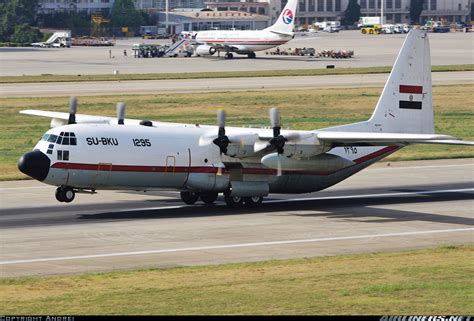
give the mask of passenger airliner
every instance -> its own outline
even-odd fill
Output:
[[[47,131],[31,152],[24,154],[18,162],[19,171],[44,183],[57,186],[56,199],[61,202],[71,202],[77,193],[94,193],[104,189],[142,191],[164,189],[173,189],[181,192],[182,201],[191,205],[200,200],[207,204],[213,203],[221,192],[229,207],[258,206],[269,193],[304,193],[322,190],[338,183],[372,164],[410,144],[437,144],[474,145],[451,136],[435,133],[429,44],[427,33],[413,29],[407,36],[371,118],[363,122],[309,131],[281,130],[280,119],[277,109],[270,109],[271,129],[241,128],[226,128],[224,111],[218,111],[218,126],[169,123],[124,118],[124,104],[118,103],[118,118],[76,114],[76,99],[71,100],[70,114],[37,110],[25,110],[20,113],[50,117],[53,128]]]
[[[217,52],[225,52],[225,59],[232,59],[234,53],[246,55],[250,58],[256,58],[255,52],[272,48],[286,43],[294,38],[294,23],[297,4],[297,0],[288,0],[288,1],[275,24],[263,30],[217,30],[199,31],[195,38],[196,42],[200,44],[196,49],[196,54],[200,56],[211,55]]]

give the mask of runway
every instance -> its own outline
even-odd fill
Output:
[[[214,264],[380,251],[412,249],[445,244],[465,244],[474,242],[474,159],[446,160],[386,163],[379,163],[339,184],[322,192],[300,195],[271,195],[259,209],[229,210],[221,200],[214,206],[185,206],[180,202],[178,193],[172,191],[147,193],[106,191],[95,195],[78,194],[72,204],[57,203],[53,196],[54,188],[32,181],[1,182],[0,187],[2,208],[0,214],[0,232],[1,242],[0,269],[2,277],[10,276],[56,274],[135,268]]]
[[[196,79],[129,81],[74,82],[59,83],[37,83],[11,84],[3,84],[0,93],[0,97],[45,97],[74,95],[78,96],[85,95],[95,95],[138,94],[180,93],[193,92],[207,92],[242,90],[265,90],[288,89],[335,88],[371,87],[383,86],[388,78],[388,74],[356,74],[350,75],[301,76],[281,77],[221,78]],[[466,84],[474,84],[474,72],[434,72],[432,76],[434,85]]]

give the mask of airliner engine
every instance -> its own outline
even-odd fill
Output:
[[[217,50],[215,48],[208,45],[201,45],[196,48],[196,54],[199,56],[214,55]]]

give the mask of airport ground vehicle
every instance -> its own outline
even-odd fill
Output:
[[[373,16],[369,17],[360,17],[360,18],[357,25],[358,28],[366,27],[370,27],[376,25],[380,25],[381,23],[381,18],[378,16]]]
[[[64,47],[70,48],[72,44],[71,37],[71,31],[67,30],[69,31],[57,31],[52,34],[48,39],[48,40],[44,42],[34,43],[30,44],[34,47],[51,48],[66,48]]]
[[[212,204],[222,192],[229,207],[258,206],[269,193],[303,193],[321,190],[338,183],[379,160],[410,144],[474,145],[451,136],[435,133],[432,90],[430,52],[427,33],[413,29],[407,36],[370,120],[344,125],[307,131],[298,130],[282,130],[280,117],[277,108],[270,109],[270,129],[235,127],[226,127],[224,110],[218,110],[218,126],[125,119],[123,103],[117,103],[117,118],[76,114],[76,99],[71,99],[69,113],[38,110],[25,110],[20,113],[51,118],[53,128],[47,131],[31,152],[24,154],[18,164],[19,170],[37,180],[58,187],[55,195],[58,201],[70,203],[77,193],[95,193],[99,190],[138,190],[171,189],[180,191],[183,202],[193,204],[200,199],[203,203]]]
[[[361,33],[364,34],[381,34],[382,32],[382,26],[380,25],[373,25],[375,26],[366,27],[362,27],[361,29]]]
[[[341,30],[340,25],[341,27],[340,21],[326,21],[322,22],[315,22],[314,25],[317,29],[327,32],[331,33],[334,32],[338,32]]]

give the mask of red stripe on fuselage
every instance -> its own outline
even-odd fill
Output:
[[[420,94],[424,93],[423,92],[423,87],[421,86],[404,85],[400,85],[399,88],[399,92],[402,93]]]
[[[100,164],[93,164],[73,163],[57,162],[50,167],[58,169],[64,169],[79,170],[125,172],[172,173],[205,173],[216,174],[220,169],[223,174],[229,174],[228,170],[210,166],[199,166],[195,167],[177,166],[173,167],[157,166],[121,165],[108,164],[104,163]],[[290,171],[284,170],[282,174],[316,175],[326,176],[336,173],[336,172],[367,161],[393,151],[399,148],[399,146],[389,146],[373,153],[364,156],[352,161],[356,164],[334,171],[313,171],[309,170],[301,171],[292,170]],[[261,175],[277,175],[277,170],[265,168],[242,168],[242,174]]]

